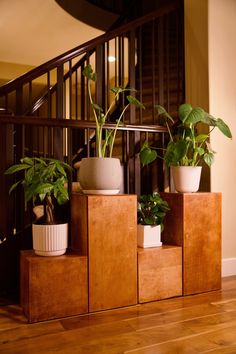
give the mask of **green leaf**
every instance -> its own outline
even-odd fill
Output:
[[[204,160],[206,164],[210,167],[214,161],[214,153],[212,152],[207,152],[209,153],[205,153],[203,157]]]
[[[27,164],[18,164],[14,165],[8,168],[5,172],[5,174],[11,174],[15,173],[19,171],[25,170],[30,168],[31,166]]]
[[[159,115],[163,115],[170,120],[171,120],[172,123],[174,123],[174,120],[170,115],[165,109],[163,106],[159,105],[155,105],[155,109],[156,108]]]
[[[203,118],[202,122],[208,125],[209,126],[216,126],[216,118],[211,115],[210,114],[205,112],[204,118]]]
[[[200,134],[195,137],[195,142],[197,143],[201,143],[207,140],[208,138],[208,134]]]
[[[130,104],[133,104],[140,108],[145,109],[145,106],[136,98],[133,96],[129,95],[126,97]]]
[[[82,73],[84,76],[93,81],[96,81],[97,77],[96,78],[96,74],[97,73],[93,72],[93,70],[90,64],[88,64],[84,69]]]
[[[63,167],[62,166],[59,162],[56,162],[56,167],[59,173],[66,177],[66,173]]]
[[[173,165],[177,165],[183,158],[186,155],[187,151],[188,144],[187,141],[183,140],[180,140],[176,142],[170,141],[167,147],[166,154],[165,152],[164,159],[168,166]]]
[[[12,185],[10,189],[9,190],[9,194],[23,181],[19,180],[21,181],[18,181]]]
[[[228,126],[221,118],[218,118],[216,121],[216,125],[218,128],[226,137],[231,138],[232,138],[232,134],[229,127]]]
[[[145,142],[141,149],[140,154],[139,152],[139,157],[141,162],[143,166],[147,165],[154,161],[157,157],[157,155],[156,151],[150,148],[147,142]]]
[[[112,92],[116,94],[126,92],[124,91],[129,92],[134,92],[138,91],[132,88],[126,88],[122,86],[116,86],[118,87],[114,87],[110,89]]]
[[[180,104],[178,112],[180,120],[183,122],[185,121],[187,116],[189,115],[192,110],[192,106],[190,104],[186,103],[181,105]]]
[[[191,108],[193,107],[189,104],[182,104],[179,108],[179,115],[180,119],[183,123],[188,125],[191,124],[195,124],[203,120],[205,115],[205,111],[201,108]]]
[[[147,225],[155,225],[155,219],[150,217],[145,217],[144,219],[144,223]]]
[[[34,164],[34,158],[26,157],[22,158],[21,161],[20,159],[21,163],[23,163],[33,166]]]
[[[205,150],[203,149],[205,148],[200,147],[196,147],[194,150],[194,152],[197,152],[201,157],[203,155]]]
[[[96,103],[92,103],[93,108],[98,112],[103,112],[102,106],[101,108],[97,103],[96,105]]]

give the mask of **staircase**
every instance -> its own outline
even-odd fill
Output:
[[[31,215],[24,210],[24,201],[21,193],[9,198],[8,191],[12,181],[4,176],[4,170],[24,156],[45,156],[63,159],[72,165],[78,158],[78,151],[89,157],[93,152],[94,143],[92,138],[95,126],[89,107],[89,99],[87,93],[87,83],[82,74],[84,68],[89,62],[97,73],[97,82],[94,93],[98,104],[106,109],[111,101],[110,88],[119,85],[136,88],[136,97],[146,105],[145,111],[137,110],[132,107],[125,115],[125,125],[119,128],[119,143],[115,150],[124,167],[125,192],[138,194],[154,190],[163,191],[168,185],[168,172],[160,159],[150,167],[142,169],[137,154],[143,141],[148,139],[160,147],[164,147],[166,128],[161,126],[154,108],[154,104],[163,104],[173,115],[179,104],[184,101],[183,11],[182,1],[174,1],[156,11],[133,21],[79,46],[57,57],[12,81],[0,87],[0,106],[3,110],[0,115],[0,183],[3,191],[0,202],[0,239],[7,237],[19,237],[19,248],[24,248],[30,233],[28,226],[31,222]],[[117,59],[112,63],[106,59],[112,54]],[[121,96],[119,102],[125,101],[125,96]]]

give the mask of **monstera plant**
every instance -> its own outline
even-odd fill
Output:
[[[183,171],[197,171],[200,179],[201,165],[203,161],[210,167],[214,161],[215,152],[210,145],[210,134],[214,129],[218,129],[222,134],[228,138],[233,138],[229,126],[220,118],[214,117],[199,107],[192,107],[190,104],[186,103],[179,106],[178,113],[178,119],[176,122],[171,115],[167,112],[163,106],[157,105],[156,107],[158,114],[164,118],[169,134],[169,142],[163,156],[167,166],[172,167],[172,172],[180,171],[175,167],[190,167],[180,170]],[[153,161],[160,155],[156,149],[145,142],[140,152],[140,158],[143,165],[149,164]],[[197,190],[181,190],[182,192],[187,191],[191,192]],[[209,131],[205,133],[200,132],[205,130]],[[192,168],[194,167],[199,167],[196,169]],[[194,189],[198,189],[197,185]],[[206,129],[201,129],[205,126]],[[199,187],[199,182],[196,183]],[[190,177],[188,174],[188,181]]]

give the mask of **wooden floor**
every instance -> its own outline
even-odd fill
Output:
[[[223,279],[222,290],[193,296],[189,296],[145,304],[121,309],[33,324],[28,324],[22,313],[21,308],[17,305],[0,306],[0,353],[22,354],[41,353],[45,354],[56,353],[71,354],[75,353],[92,354],[133,353],[137,354],[178,353],[184,353],[188,354],[195,353],[236,353],[236,276]]]

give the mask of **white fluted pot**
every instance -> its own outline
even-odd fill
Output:
[[[174,182],[175,189],[177,192],[184,193],[188,193],[197,192],[199,188],[202,168],[201,166],[172,166],[171,169],[172,174]]]
[[[122,170],[119,158],[106,158],[90,157],[88,158],[83,158],[80,165],[78,175],[80,184],[85,194],[119,194],[122,178]]]
[[[33,237],[33,248],[36,254],[42,256],[57,256],[62,255],[65,253],[68,246],[68,224],[66,223],[64,224],[47,225],[35,224],[32,225]]]
[[[138,224],[137,227],[137,238],[138,246],[144,248],[153,247],[157,247],[162,245],[161,238],[161,229],[160,225],[144,225]]]

